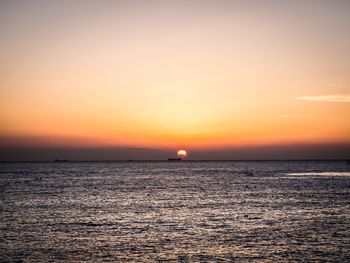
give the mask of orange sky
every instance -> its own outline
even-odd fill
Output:
[[[1,143],[32,145],[166,147],[188,149],[302,143],[350,143],[350,62],[349,1],[267,1],[263,4],[259,1],[76,1],[1,1],[0,6],[1,27],[0,102],[0,133]]]

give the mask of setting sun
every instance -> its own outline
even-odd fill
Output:
[[[179,150],[177,154],[179,157],[184,158],[187,156],[187,152],[184,150]]]

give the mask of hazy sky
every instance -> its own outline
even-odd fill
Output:
[[[263,1],[188,1],[15,1],[0,1],[0,146],[92,147],[138,147],[172,149],[184,148],[194,152],[203,149],[215,151],[225,148],[302,144],[350,144],[350,1],[323,0]]]

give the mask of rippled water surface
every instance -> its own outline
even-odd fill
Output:
[[[187,262],[254,261],[265,262],[306,261],[350,262],[350,167],[346,161],[270,161],[195,162],[184,161],[180,162],[107,162],[27,163],[0,163],[0,261],[46,262],[51,261],[137,261],[141,262],[164,261]]]

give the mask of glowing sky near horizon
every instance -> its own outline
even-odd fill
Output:
[[[0,51],[0,137],[15,144],[83,145],[197,148],[298,143],[329,143],[350,142],[350,29],[350,1],[138,1],[0,1]]]

